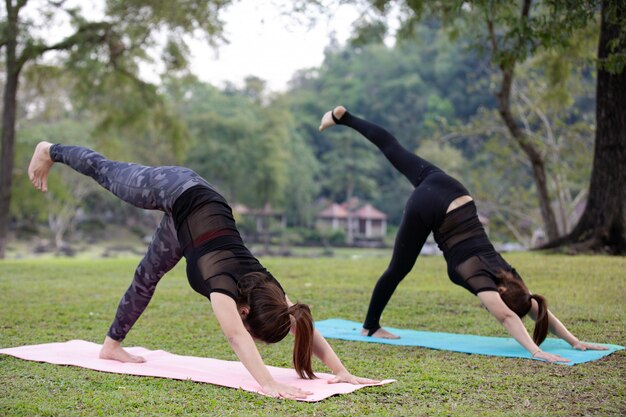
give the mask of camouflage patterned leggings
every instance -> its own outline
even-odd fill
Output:
[[[191,187],[202,184],[212,188],[206,181],[190,169],[173,166],[151,167],[108,160],[100,154],[88,148],[55,144],[50,149],[50,155],[53,161],[65,164],[76,171],[92,178],[99,184],[122,200],[139,208],[164,211],[165,215],[154,234],[146,254],[137,266],[132,283],[120,301],[115,318],[108,332],[108,336],[119,341],[123,340],[147,306],[154,293],[157,284],[163,275],[172,269],[182,257],[182,252],[172,218],[172,207],[177,198],[185,191]]]

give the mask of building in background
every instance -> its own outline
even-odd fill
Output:
[[[356,199],[352,199],[341,204],[332,202],[317,214],[316,221],[316,225],[317,229],[323,232],[334,231],[341,231],[345,233],[346,237],[346,243],[361,246],[380,246],[387,232],[387,215],[374,207],[369,203],[363,203]]]

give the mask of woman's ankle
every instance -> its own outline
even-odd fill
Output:
[[[332,111],[333,120],[337,123],[339,122],[346,112],[347,111],[345,107],[341,106],[336,106]]]

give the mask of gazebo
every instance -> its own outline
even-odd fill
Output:
[[[357,201],[352,201],[339,204],[334,202],[318,213],[317,218],[317,227],[321,230],[342,230],[356,239],[373,240],[380,240],[386,235],[386,222],[387,218],[386,214],[376,209],[369,203],[360,206]]]
[[[336,203],[333,203],[329,206],[317,214],[317,227],[322,230],[337,230],[339,229],[346,230],[347,228],[349,213],[345,207]]]
[[[354,237],[363,237],[368,239],[384,237],[386,233],[386,222],[387,218],[386,214],[376,209],[369,202],[353,213],[353,223],[357,223],[354,229]]]

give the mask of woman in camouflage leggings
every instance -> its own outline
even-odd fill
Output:
[[[302,378],[315,378],[310,361],[314,353],[337,375],[332,382],[371,383],[376,381],[351,375],[326,341],[313,327],[313,319],[308,306],[291,302],[278,282],[246,248],[237,229],[230,207],[224,198],[206,181],[190,169],[174,166],[151,167],[108,160],[100,154],[88,148],[42,142],[37,145],[28,170],[31,181],[38,190],[47,191],[47,176],[53,164],[59,162],[91,178],[122,200],[137,207],[165,212],[162,220],[153,237],[146,254],[136,269],[132,283],[122,298],[100,353],[101,358],[118,360],[124,362],[144,362],[143,358],[129,354],[120,344],[147,306],[161,277],[173,268],[184,255],[187,262],[187,277],[192,288],[209,299],[216,317],[231,346],[242,362],[267,394],[280,397],[301,398],[311,393],[275,381],[267,370],[257,349],[254,338],[271,344],[282,340],[291,330],[295,335],[293,361],[296,370]]]

